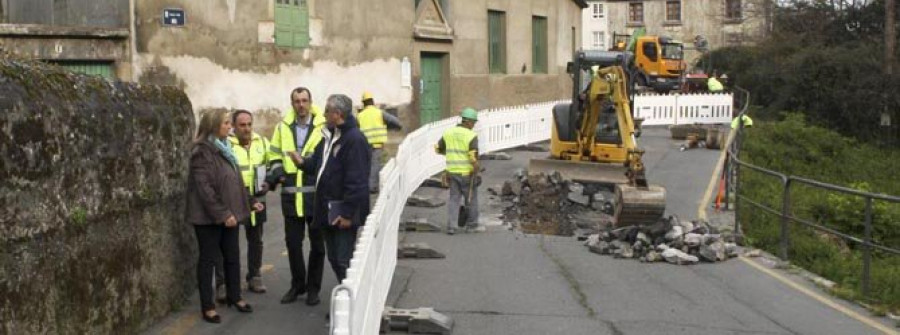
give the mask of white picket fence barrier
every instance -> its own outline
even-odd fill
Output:
[[[424,125],[406,136],[400,145],[396,156],[383,167],[380,173],[380,192],[370,215],[361,230],[346,279],[332,291],[331,318],[332,324],[329,333],[338,335],[353,334],[378,334],[382,316],[397,258],[399,221],[407,199],[425,180],[445,168],[445,161],[443,157],[435,153],[434,147],[446,129],[459,123],[459,117],[453,117]],[[551,102],[479,111],[479,120],[474,130],[478,133],[479,149],[483,153],[515,147],[548,139],[551,133],[552,109],[557,102]]]
[[[733,107],[733,97],[731,93],[709,93],[705,94],[666,95],[646,94],[636,95],[634,99],[634,118],[644,118],[643,125],[704,124],[727,123],[731,122]]]

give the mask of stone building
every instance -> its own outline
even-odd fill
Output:
[[[691,64],[700,56],[699,52],[692,50],[694,38],[698,35],[705,37],[710,49],[743,44],[751,44],[756,40],[766,35],[771,9],[763,4],[771,3],[764,0],[646,0],[642,1],[628,0],[607,0],[609,30],[613,32],[632,34],[636,29],[644,28],[648,34],[669,36],[685,43],[685,57]]]
[[[217,108],[241,108],[257,112],[261,131],[266,132],[289,104],[289,91],[298,86],[309,87],[315,103],[321,106],[328,94],[345,93],[357,103],[362,91],[372,91],[377,102],[398,115],[408,128],[456,114],[464,107],[487,108],[566,98],[571,84],[564,67],[580,44],[581,10],[587,6],[583,0],[377,0],[0,0],[0,47],[86,72],[129,81],[179,86],[189,95],[195,111]]]
[[[0,0],[0,49],[57,64],[75,71],[99,75],[112,79],[132,80],[132,61],[130,20],[130,4],[128,0]]]
[[[296,86],[310,87],[315,102],[322,104],[329,93],[348,94],[356,103],[364,90],[373,91],[376,102],[397,113],[408,128],[456,114],[465,106],[480,108],[535,102],[567,97],[570,85],[565,67],[578,43],[581,9],[586,5],[580,0],[545,0],[523,1],[501,0],[384,0],[376,1],[354,0],[144,0],[136,3],[136,36],[135,79],[147,82],[179,85],[186,90],[196,109],[230,107],[261,111],[280,109],[288,106],[288,92]],[[177,8],[183,11],[185,22],[182,26],[160,24],[166,8]]]

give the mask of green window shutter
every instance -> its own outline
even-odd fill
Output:
[[[309,46],[309,30],[308,9],[306,0],[276,0],[275,7],[275,45],[283,47],[305,48]]]
[[[490,73],[506,73],[506,63],[505,18],[505,13],[498,11],[488,11],[489,16],[488,29],[489,36],[488,40],[489,62]]]
[[[544,17],[532,16],[532,46],[533,44],[532,53],[532,69],[533,73],[547,73],[548,62],[547,37],[547,19]]]

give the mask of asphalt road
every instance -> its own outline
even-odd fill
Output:
[[[528,158],[547,156],[543,153],[510,151],[513,161],[486,161],[485,184],[481,189],[482,220],[490,227],[487,233],[449,236],[441,233],[406,233],[403,238],[407,242],[425,242],[447,255],[446,259],[432,260],[400,259],[388,303],[400,308],[433,307],[455,319],[453,334],[841,334],[878,334],[877,329],[832,308],[759,270],[748,262],[771,266],[765,260],[733,259],[723,263],[678,266],[661,263],[648,264],[589,253],[581,243],[570,237],[524,235],[499,224],[500,204],[488,197],[485,188],[511,178],[516,169],[526,166]],[[720,151],[704,149],[678,151],[680,141],[670,140],[666,129],[650,128],[639,141],[646,150],[644,158],[650,182],[667,187],[667,213],[686,219],[694,219]],[[425,218],[442,226],[446,223],[446,207],[433,209],[407,208],[403,218]],[[792,283],[815,290],[804,279],[784,273]],[[446,191],[423,188],[416,192],[445,198]],[[864,315],[869,314],[841,301],[836,303]],[[872,319],[868,322],[887,324],[882,320]]]
[[[878,330],[805,294],[753,266],[749,262],[771,268],[764,260],[733,259],[723,263],[677,266],[660,263],[647,264],[592,254],[574,238],[523,234],[501,225],[499,201],[490,198],[485,189],[512,177],[515,170],[527,166],[528,158],[546,156],[545,152],[510,151],[513,161],[486,161],[485,181],[480,191],[482,221],[490,228],[483,234],[403,233],[400,238],[406,242],[425,242],[447,255],[447,259],[427,260],[399,259],[387,304],[402,308],[432,307],[452,317],[455,323],[452,334],[878,334]],[[254,314],[244,314],[219,306],[224,323],[217,325],[205,323],[200,317],[199,299],[196,294],[183,307],[148,330],[147,334],[326,334],[324,315],[330,303],[327,294],[335,284],[334,276],[326,263],[322,305],[310,307],[300,302],[288,305],[279,304],[280,297],[288,289],[290,277],[283,239],[283,228],[277,196],[269,194],[270,217],[265,230],[264,281],[270,291],[265,294],[244,293],[244,298],[254,306]],[[719,152],[705,149],[678,151],[679,142],[670,140],[665,129],[646,129],[640,141],[647,151],[644,157],[651,182],[665,186],[668,191],[668,212],[684,219],[694,218]],[[424,218],[443,226],[446,219],[446,207],[430,208],[407,207],[403,219]],[[446,190],[422,187],[418,193],[445,198]],[[803,279],[785,274],[796,285],[816,290]],[[843,302],[836,303],[850,310],[869,315],[860,309]],[[873,323],[886,324],[883,320],[867,319]],[[246,251],[242,234],[242,254]]]

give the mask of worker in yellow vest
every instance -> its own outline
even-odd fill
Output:
[[[357,117],[360,129],[367,139],[372,151],[371,169],[369,179],[369,185],[370,193],[377,193],[379,189],[379,175],[384,144],[387,142],[387,133],[388,129],[395,130],[401,130],[402,126],[398,118],[376,107],[371,93],[367,91],[362,94],[363,109],[359,112]]]
[[[292,303],[301,295],[306,294],[306,304],[311,306],[320,303],[319,293],[321,286],[325,253],[324,242],[321,230],[311,225],[316,173],[305,173],[297,167],[303,156],[310,156],[322,138],[322,129],[325,119],[315,112],[319,109],[313,105],[310,91],[302,86],[291,91],[291,109],[286,112],[283,120],[276,125],[270,144],[271,172],[267,178],[269,185],[281,184],[281,201],[284,218],[284,230],[291,276],[291,287],[281,299],[281,303]],[[302,243],[307,230],[310,243],[308,269],[304,264]]]
[[[736,129],[740,127],[747,128],[752,128],[753,126],[753,121],[749,116],[745,114],[741,114],[739,117],[735,117],[731,123],[731,127],[732,129]]]
[[[268,140],[254,132],[252,127],[253,121],[252,114],[246,110],[237,110],[232,114],[233,134],[229,137],[245,187],[247,187],[250,195],[256,197],[259,202],[265,203],[265,195],[268,190],[268,184],[264,182],[267,171],[269,144]],[[245,230],[248,248],[247,255],[247,270],[246,278],[248,291],[256,293],[265,293],[268,289],[262,284],[261,275],[261,267],[263,248],[262,238],[263,234],[263,226],[267,219],[267,214],[265,209],[251,213],[251,220],[245,226]],[[216,267],[217,298],[225,299],[224,288],[218,283],[224,283],[224,274],[223,267],[220,262]]]
[[[465,198],[466,206],[466,232],[482,232],[486,229],[478,223],[478,214],[477,192],[475,176],[478,170],[478,141],[476,133],[472,130],[477,122],[477,112],[471,108],[465,108],[461,114],[461,123],[445,131],[441,138],[436,146],[436,153],[446,156],[446,172],[450,190],[448,201],[448,221],[446,233],[451,235],[455,233],[459,215],[459,210],[461,203],[461,198]]]
[[[717,75],[714,71],[713,73],[709,78],[707,82],[708,88],[709,91],[715,93],[722,92],[724,89],[724,85],[717,79]]]

